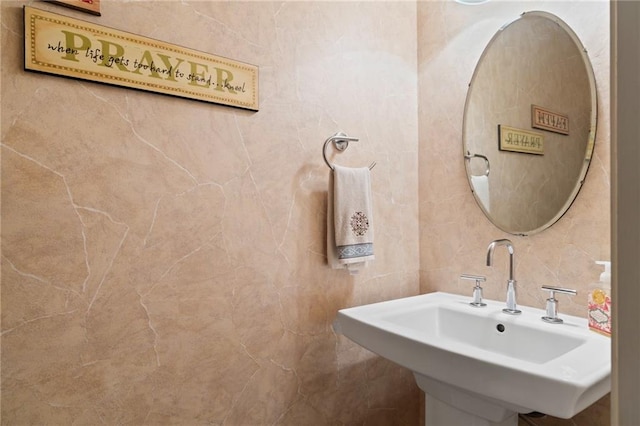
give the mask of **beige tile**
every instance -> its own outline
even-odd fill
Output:
[[[2,2],[2,277],[2,414],[4,422],[26,424],[245,424],[358,423],[399,413],[411,423],[420,415],[403,400],[388,395],[388,385],[401,389],[414,402],[419,394],[408,375],[382,370],[370,379],[366,362],[376,356],[352,343],[346,351],[331,326],[337,310],[359,303],[418,293],[417,96],[415,5],[408,3],[358,3],[262,2],[259,7],[237,2],[164,2],[153,7],[145,2],[105,2],[100,19],[44,2],[37,7],[260,66],[260,110],[255,112],[24,71],[22,67],[22,2]],[[372,181],[379,237],[376,260],[357,278],[328,268],[325,260],[327,170],[320,154],[323,141],[338,130],[361,138],[343,154],[330,153],[332,160],[353,167],[378,161]],[[367,409],[368,401],[375,401],[376,409]]]
[[[468,33],[472,12],[444,2],[261,2],[259,7],[241,2],[104,2],[101,18],[44,2],[37,7],[260,66],[260,111],[255,112],[23,71],[22,2],[2,2],[2,420],[14,424],[346,424],[421,424],[422,397],[409,373],[336,334],[331,327],[337,309],[435,290],[467,292],[459,273],[486,273],[496,285],[486,285],[488,295],[500,298],[506,267],[487,268],[482,261],[489,240],[503,236],[483,217],[468,189],[459,147],[465,91],[481,47],[505,20],[521,12],[521,5],[503,4],[504,10],[478,8],[481,35]],[[590,277],[599,274],[591,262],[608,256],[608,216],[601,200],[608,198],[609,179],[607,125],[603,119],[591,172],[574,208],[556,226],[540,236],[515,239],[524,300],[539,303],[536,287],[549,281],[583,290]],[[373,174],[377,259],[356,277],[327,268],[325,254],[327,169],[320,154],[323,141],[338,130],[361,138],[342,154],[330,153],[331,161],[355,167],[377,161]],[[605,13],[581,12],[566,6],[594,59],[603,118],[607,107],[608,54]],[[564,304],[569,312],[581,312],[582,298]],[[606,416],[608,405],[600,403],[597,416]]]

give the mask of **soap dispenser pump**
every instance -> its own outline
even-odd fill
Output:
[[[599,282],[590,287],[588,299],[588,318],[589,328],[597,332],[610,336],[612,328],[611,327],[612,308],[611,303],[611,261],[596,261],[597,264],[604,266],[604,271],[601,273]]]

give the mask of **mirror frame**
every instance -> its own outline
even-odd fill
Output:
[[[571,207],[584,183],[590,165],[594,150],[597,126],[598,104],[596,83],[592,65],[587,52],[581,41],[569,25],[552,13],[541,11],[529,11],[523,13],[515,19],[501,26],[485,47],[475,67],[467,92],[464,109],[462,136],[462,143],[463,159],[467,180],[476,202],[482,211],[492,224],[505,232],[515,235],[524,236],[536,234],[548,228],[557,222]],[[467,124],[473,85],[479,72],[480,67],[494,43],[504,32],[509,26],[528,17],[540,17],[551,20],[564,30],[580,53],[586,71],[590,91],[591,109],[589,116],[589,130],[583,164],[577,177],[576,183],[573,189],[562,206],[552,218],[533,229],[522,230],[510,229],[500,223],[488,212],[474,187],[471,176],[469,156],[485,157],[481,155],[475,155],[467,150],[468,146]],[[489,168],[488,159],[485,167]]]

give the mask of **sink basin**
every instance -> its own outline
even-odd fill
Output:
[[[334,325],[336,330],[360,345],[412,371],[418,384],[428,395],[456,409],[493,422],[502,422],[510,418],[517,418],[516,413],[540,412],[562,418],[570,418],[610,392],[610,339],[589,330],[586,319],[560,314],[563,324],[550,324],[542,321],[545,310],[521,306],[522,315],[510,315],[502,312],[505,302],[485,300],[486,307],[477,308],[469,305],[471,298],[447,293],[438,292],[340,310]]]

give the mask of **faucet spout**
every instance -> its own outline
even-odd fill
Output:
[[[486,262],[487,266],[492,266],[493,262],[493,254],[497,246],[505,246],[509,253],[509,279],[507,285],[507,301],[506,299],[507,308],[503,309],[504,312],[510,314],[519,314],[522,312],[517,309],[515,287],[516,283],[514,271],[514,253],[515,253],[513,245],[511,241],[507,239],[499,239],[491,242],[488,247]]]
[[[509,253],[509,280],[515,281],[514,274],[514,249],[513,245],[511,241],[507,239],[499,239],[491,242],[488,247],[486,265],[488,266],[492,266],[493,252],[497,246],[506,246]]]

